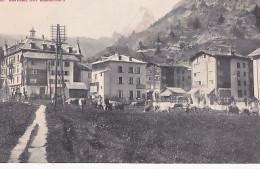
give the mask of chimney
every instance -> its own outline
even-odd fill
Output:
[[[77,54],[81,54],[81,49],[79,43],[79,39],[77,39]]]
[[[30,31],[30,38],[34,38],[35,36],[35,32],[36,32],[33,27]]]

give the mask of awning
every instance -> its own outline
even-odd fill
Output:
[[[207,95],[214,91],[215,88],[202,88],[201,91],[202,94],[207,94]]]
[[[198,88],[192,88],[191,90],[186,93],[189,94],[193,95],[198,92],[199,92],[200,89]]]
[[[87,88],[85,84],[83,83],[75,83],[77,82],[71,83],[67,82],[65,83],[67,88],[70,89],[86,90],[87,90]]]
[[[179,88],[167,87],[167,90],[169,90],[173,93],[182,94],[186,94],[186,93],[183,89]]]
[[[172,92],[168,90],[166,90],[159,95],[162,97],[168,97],[172,95]]]

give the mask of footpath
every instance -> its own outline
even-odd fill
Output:
[[[18,143],[13,149],[11,153],[11,155],[8,162],[13,163],[25,162],[32,163],[47,163],[46,151],[47,139],[48,130],[47,126],[45,113],[46,107],[47,106],[41,105],[37,111],[36,112],[36,116],[33,122],[26,130],[23,136],[19,138]]]

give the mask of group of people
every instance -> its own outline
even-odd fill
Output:
[[[16,92],[12,92],[11,95],[11,99],[16,100],[19,102],[23,101],[22,100],[22,93],[18,91],[14,91]],[[28,98],[26,90],[23,94],[24,96],[24,101],[28,101]]]

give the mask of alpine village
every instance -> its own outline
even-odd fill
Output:
[[[70,38],[69,30],[66,26],[58,25],[51,25],[51,37],[37,34],[37,30],[32,27],[24,38],[16,39],[14,43],[10,43],[8,37],[0,49],[0,111],[0,119],[1,151],[0,162],[19,162],[54,163],[58,162],[129,163],[259,163],[260,143],[260,101],[260,3],[256,0],[180,0],[167,15],[150,24],[146,29],[139,32],[134,31],[126,35],[118,35],[113,44],[105,47],[90,56],[87,50],[90,49],[81,38]]]

